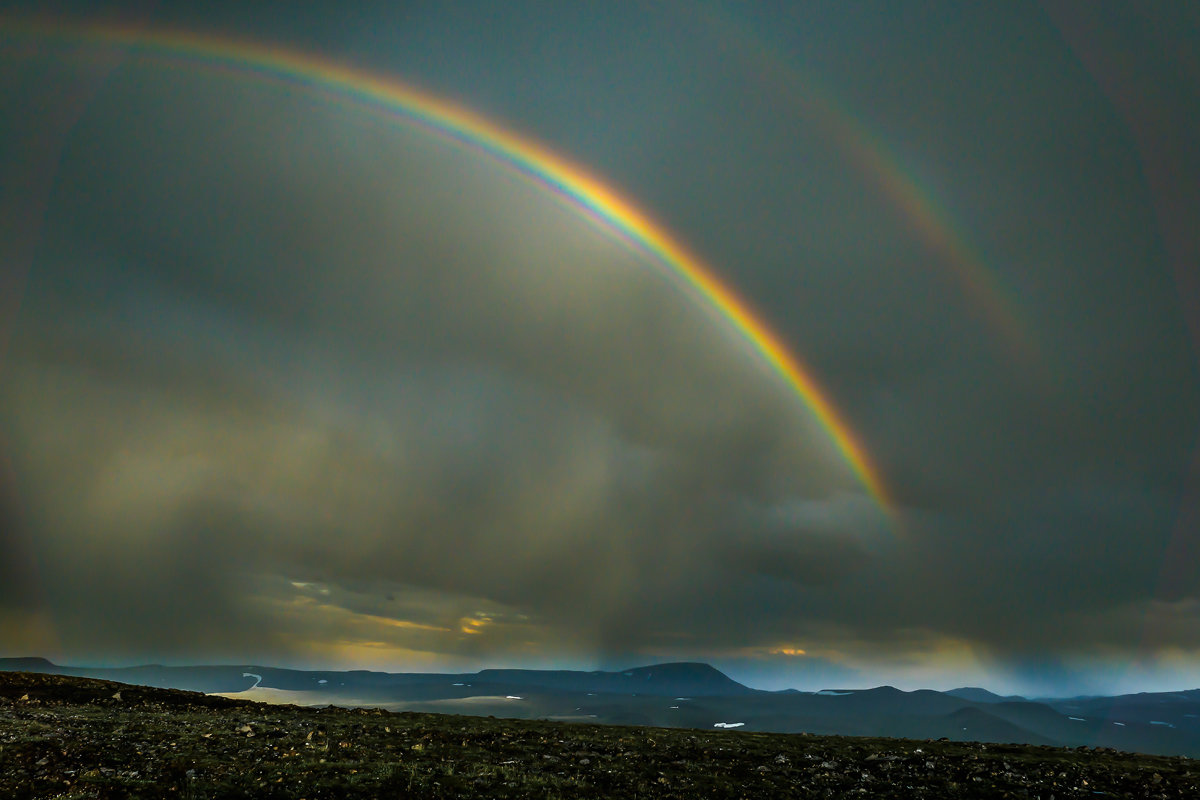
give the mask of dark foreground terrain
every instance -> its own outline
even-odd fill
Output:
[[[745,732],[805,733],[879,738],[940,739],[963,742],[1017,743],[1075,748],[1083,746],[1200,759],[1200,689],[1103,697],[1045,698],[1002,697],[978,688],[902,691],[891,686],[811,692],[758,690],[738,683],[708,664],[689,662],[657,664],[616,671],[488,669],[472,673],[390,673],[361,670],[315,671],[246,665],[96,667],[60,666],[41,658],[0,658],[0,670],[66,675],[147,686],[223,694],[234,699],[313,706],[369,707],[389,710],[633,726],[709,729],[731,725]]]
[[[193,693],[64,676],[0,672],[0,797],[5,798],[472,798],[737,798],[802,797],[963,798],[1200,797],[1200,761],[1082,748],[1073,750],[1031,746],[590,725],[352,709],[265,705]]]

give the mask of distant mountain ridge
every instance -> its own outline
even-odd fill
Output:
[[[509,669],[486,669],[474,674],[479,683],[497,683],[538,686],[548,688],[613,693],[635,693],[652,695],[731,696],[750,694],[757,691],[733,680],[708,664],[692,662],[678,662],[661,664],[614,672],[600,671],[552,671]]]
[[[735,727],[740,730],[813,733],[1116,748],[1120,750],[1200,757],[1200,690],[1101,697],[1032,700],[1001,696],[975,686],[943,692],[931,690],[903,691],[891,686],[814,692],[757,690],[743,685],[709,665],[695,662],[667,663],[616,671],[488,669],[473,673],[389,673],[373,671],[307,671],[250,665],[166,666],[156,665],[116,668],[62,667],[40,657],[0,659],[0,671],[34,672],[110,680],[145,686],[190,690],[254,700],[309,705],[374,706],[389,709],[535,719],[694,728]]]
[[[151,686],[217,693],[241,692],[255,685],[292,691],[307,691],[321,686],[325,691],[417,687],[425,684],[454,685],[522,687],[531,686],[552,690],[651,695],[732,696],[751,694],[758,692],[730,678],[710,665],[696,662],[673,662],[618,671],[487,669],[472,673],[391,673],[365,670],[331,671],[286,669],[254,665],[203,666],[179,666],[145,665],[111,668],[61,666],[39,657],[0,658],[0,671],[24,671],[98,678]]]

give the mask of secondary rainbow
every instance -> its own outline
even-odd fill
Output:
[[[905,167],[903,161],[888,145],[884,137],[872,131],[860,114],[853,112],[847,103],[818,79],[752,29],[743,18],[719,6],[698,2],[687,9],[725,40],[734,42],[751,62],[761,80],[771,83],[780,94],[826,131],[831,142],[847,156],[849,162],[898,210],[928,249],[939,258],[933,263],[957,283],[1018,364],[1035,368],[1043,378],[1047,378],[1044,356],[1033,337],[1031,324],[1018,311],[1011,291],[1002,286],[999,270],[987,262],[980,248],[972,243],[964,228],[955,223],[949,209]]]
[[[169,30],[113,26],[74,26],[41,22],[6,22],[0,17],[0,30],[71,44],[121,47],[131,54],[177,60],[186,59],[210,67],[227,68],[341,97],[432,131],[492,157],[531,180],[564,197],[670,271],[680,283],[720,314],[797,394],[820,422],[851,469],[886,514],[891,514],[892,503],[882,479],[868,458],[861,442],[804,365],[757,314],[661,224],[585,170],[530,139],[507,130],[468,109],[398,81],[318,56],[268,44]]]

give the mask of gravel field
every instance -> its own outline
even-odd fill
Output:
[[[1063,749],[1009,745],[589,725],[351,709],[265,705],[194,693],[35,673],[0,673],[0,798],[14,798],[420,798],[842,798],[1176,798],[1200,798],[1200,765],[1189,759],[1138,755],[1103,749]]]

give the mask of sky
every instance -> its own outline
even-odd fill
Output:
[[[675,660],[706,661],[759,688],[980,686],[1035,696],[1200,687],[1200,254],[1200,12],[1186,4],[782,2],[164,3],[7,3],[0,12],[0,656],[42,655],[67,664],[238,663],[409,671],[465,671],[486,667],[617,668]]]

